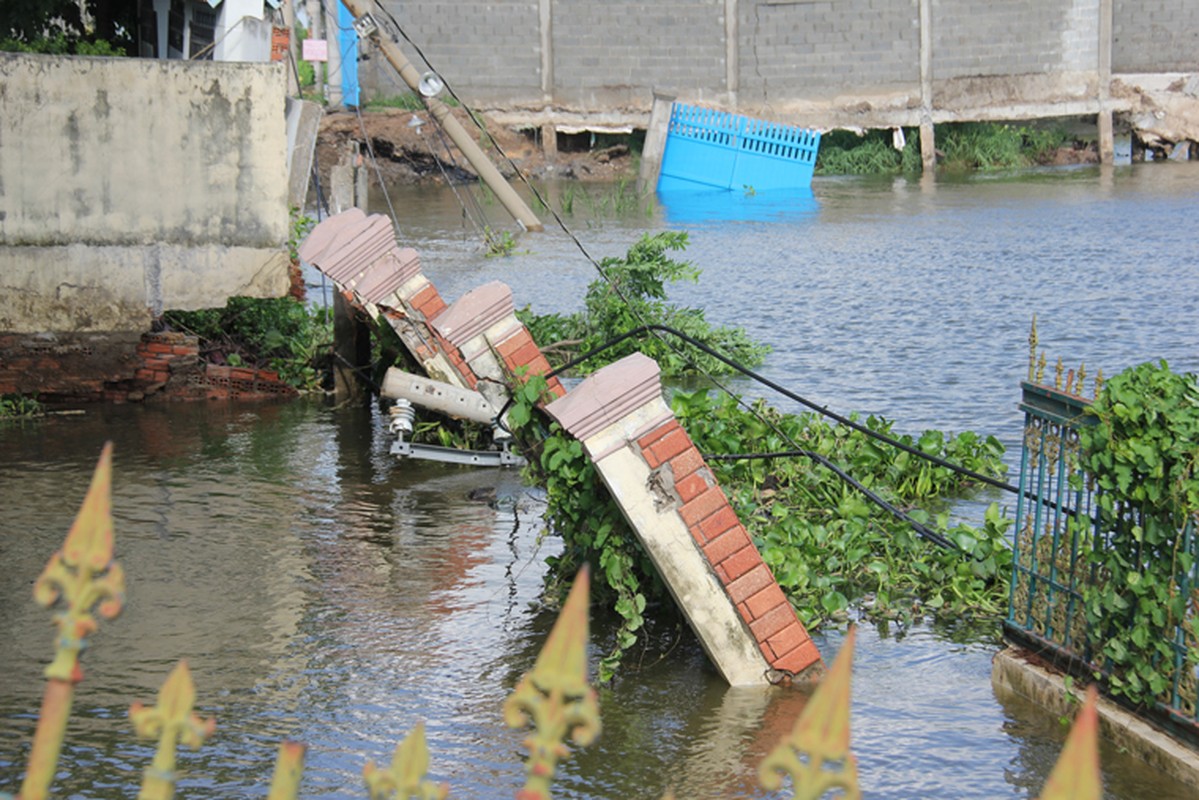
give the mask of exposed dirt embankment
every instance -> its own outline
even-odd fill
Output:
[[[317,155],[322,181],[328,181],[328,172],[357,142],[364,156],[368,155],[366,145],[368,139],[386,181],[397,183],[438,183],[469,178],[475,174],[468,162],[425,111],[386,109],[363,111],[361,115],[351,112],[329,112],[323,117],[317,144]],[[480,130],[463,109],[457,107],[451,111],[473,139],[506,177],[512,178],[516,170],[530,178],[564,177],[582,180],[609,181],[631,174],[632,162],[627,147],[619,146],[593,151],[560,151],[555,159],[547,160],[540,144],[529,132],[516,131],[499,126],[481,114],[479,118],[502,153],[498,154],[489,137]]]

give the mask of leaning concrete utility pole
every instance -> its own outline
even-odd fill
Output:
[[[377,23],[370,26],[369,38],[374,42],[411,90],[425,98],[425,103],[431,114],[473,167],[480,178],[496,195],[505,208],[527,231],[543,231],[543,225],[504,178],[452,114],[446,105],[434,97],[425,96],[420,87],[421,77],[417,70],[407,59],[396,44],[380,35]],[[368,15],[368,8],[365,0],[341,0],[357,21]]]

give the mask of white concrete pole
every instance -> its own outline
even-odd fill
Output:
[[[505,208],[527,231],[543,231],[543,225],[512,188],[454,116],[446,105],[434,97],[425,98],[426,105],[432,115],[475,170],[479,177],[495,194]],[[396,44],[376,31],[370,37],[412,91],[419,93],[420,75],[414,66],[410,63]],[[357,20],[370,10],[363,0],[341,0]]]
[[[932,21],[931,0],[919,0],[920,28],[920,67],[921,85],[920,136],[922,163],[924,172],[935,172],[936,164],[935,131],[932,119]]]

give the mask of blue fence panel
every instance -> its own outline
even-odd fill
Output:
[[[658,186],[660,191],[707,187],[760,191],[788,188],[802,188],[810,185],[820,138],[819,132],[794,126],[768,122],[717,110],[675,102],[672,110]]]

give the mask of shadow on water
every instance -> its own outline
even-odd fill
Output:
[[[419,719],[427,722],[433,778],[450,782],[456,797],[505,797],[521,782],[520,734],[502,727],[500,705],[520,674],[529,669],[554,615],[540,603],[545,558],[560,545],[538,523],[544,499],[512,473],[394,461],[377,411],[300,403],[95,407],[77,416],[0,427],[0,640],[0,788],[18,786],[51,646],[48,614],[28,601],[31,584],[66,533],[104,440],[114,439],[117,554],[128,575],[128,604],[121,619],[103,623],[88,654],[59,795],[126,797],[153,751],[130,735],[125,710],[133,699],[150,700],[177,657],[190,659],[202,714],[218,717],[217,736],[196,754],[184,753],[183,797],[261,797],[279,739],[309,742],[304,796],[359,797],[362,764],[387,761],[395,744]],[[1067,172],[952,181],[816,179],[810,207],[731,222],[684,222],[664,206],[623,216],[575,215],[566,220],[595,257],[622,254],[646,228],[691,227],[689,258],[704,271],[699,282],[672,290],[674,301],[704,308],[711,323],[741,325],[776,348],[763,369],[768,376],[842,412],[883,413],[902,430],[974,428],[1014,444],[1018,437],[1017,385],[1027,366],[1027,322],[1035,311],[1049,352],[1113,373],[1130,363],[1166,356],[1177,369],[1199,370],[1192,319],[1199,272],[1189,224],[1199,193],[1199,172],[1190,165],[1150,165],[1132,170]],[[862,629],[855,668],[853,738],[867,797],[897,799],[1035,797],[1060,749],[1066,728],[1038,708],[995,700],[989,680],[993,642],[961,626],[918,625],[904,630]],[[563,767],[557,797],[660,797],[669,785],[688,798],[760,797],[755,768],[805,702],[800,691],[729,690],[714,673],[693,637],[665,625],[633,671],[600,694],[605,730],[599,741]],[[538,311],[575,311],[595,270],[562,232],[521,236],[519,257],[486,258],[450,192],[395,190],[403,239],[421,252],[425,271],[449,300],[488,280],[503,280]],[[1192,796],[1121,753],[1103,752],[1109,798]],[[840,631],[817,635],[826,659],[842,645]],[[591,658],[600,658],[607,622],[596,619]]]

